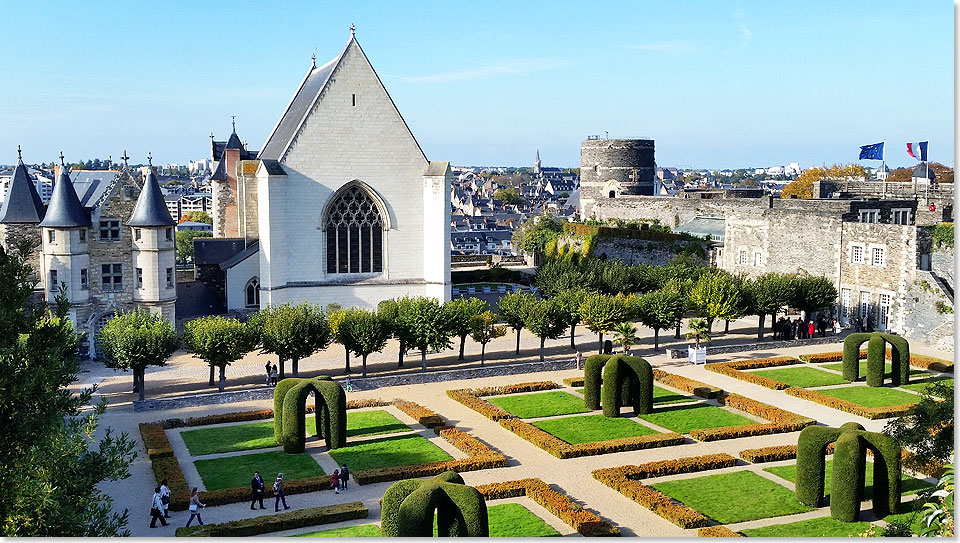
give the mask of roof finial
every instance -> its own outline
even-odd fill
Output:
[[[65,167],[64,156],[61,150],[59,158],[61,159],[61,165]]]
[[[355,37],[355,25],[352,23],[350,27],[351,38]]]
[[[107,169],[109,170],[112,169],[112,155],[108,155],[108,165]]]
[[[128,166],[128,160],[129,158],[125,149],[124,152],[121,158],[123,161],[124,168],[125,170]]]
[[[213,134],[212,130],[209,136],[212,141],[214,138],[214,132]]]
[[[233,133],[235,133],[236,132],[235,127],[235,120],[236,116],[234,115],[231,116],[232,121],[232,125]]]
[[[148,152],[148,157],[147,155],[148,161],[148,165],[151,166],[152,166],[152,153],[150,152]]]
[[[312,63],[312,68],[316,68],[316,52],[314,52],[311,57]]]
[[[22,162],[22,152],[21,147],[19,144],[17,149],[18,153],[18,160],[21,160]]]

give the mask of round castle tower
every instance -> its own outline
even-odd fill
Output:
[[[90,270],[89,231],[91,220],[88,212],[81,203],[71,181],[61,152],[61,164],[46,213],[41,223],[42,255],[41,273],[47,302],[54,303],[62,285],[66,287],[65,294],[70,303],[70,319],[75,323],[84,321],[90,310]]]
[[[581,143],[581,165],[580,176],[582,216],[588,218],[595,215],[595,206],[601,205],[604,200],[617,198],[623,195],[654,195],[655,177],[655,150],[654,139],[602,139],[591,137]]]
[[[150,163],[146,177],[131,218],[127,222],[127,226],[132,228],[134,280],[133,302],[146,307],[153,313],[160,313],[171,322],[175,322],[176,280],[175,223],[166,207],[162,193],[152,166],[152,157],[147,157]]]

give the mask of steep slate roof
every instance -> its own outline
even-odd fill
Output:
[[[18,160],[18,163],[11,179],[7,194],[0,209],[0,224],[22,223],[35,224],[43,220],[45,213],[45,208],[33,182],[22,160]]]
[[[40,226],[55,228],[68,228],[90,226],[91,222],[89,212],[83,207],[71,181],[66,166],[61,166],[59,175],[55,183],[47,211]]]
[[[912,177],[917,178],[926,178],[930,180],[935,180],[936,175],[933,169],[928,167],[925,163],[920,163],[913,172]]]
[[[217,169],[211,177],[212,180],[226,180],[226,168],[223,156],[226,149],[238,149],[240,153],[240,160],[256,160],[258,153],[257,151],[247,151],[234,130],[231,134],[227,142],[213,142],[213,149],[214,159],[219,161]]]
[[[176,224],[166,206],[164,198],[152,166],[149,170],[131,217],[127,222],[127,226],[146,227],[172,226]]]
[[[245,249],[245,238],[194,238],[194,246],[195,250],[194,261],[195,265],[218,265],[239,252]]]
[[[75,191],[80,199],[82,206],[89,208],[94,207],[99,200],[109,191],[119,172],[114,170],[83,170],[79,171],[70,172],[70,176]]]

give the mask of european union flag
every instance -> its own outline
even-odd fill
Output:
[[[876,143],[876,144],[861,146],[861,149],[859,159],[866,159],[883,160],[883,151],[884,143]]]

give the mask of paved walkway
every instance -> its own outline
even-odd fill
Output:
[[[646,537],[695,536],[695,530],[681,529],[592,478],[591,470],[629,464],[723,452],[736,456],[743,449],[796,443],[798,432],[683,445],[562,460],[556,458],[476,412],[446,397],[445,390],[503,385],[520,382],[550,380],[562,383],[563,378],[582,375],[582,370],[561,371],[394,387],[351,393],[348,398],[409,399],[428,407],[446,418],[453,424],[503,453],[509,459],[507,468],[462,473],[466,483],[472,485],[532,477],[539,477],[587,508],[620,527],[624,535]],[[640,351],[656,367],[718,386],[785,409],[816,418],[822,424],[836,426],[851,421],[859,422],[869,430],[880,431],[886,422],[868,420],[772,390],[707,371],[702,367],[668,359],[663,353],[648,357],[649,349]],[[165,528],[149,529],[149,508],[154,482],[149,462],[141,445],[137,446],[140,456],[131,467],[131,477],[123,481],[103,483],[102,488],[114,497],[116,509],[130,508],[131,514],[130,528],[133,536],[172,536],[176,527],[185,524],[189,513],[173,513],[173,524]],[[260,401],[177,409],[163,412],[133,412],[130,405],[118,401],[104,415],[101,425],[127,432],[139,440],[137,423],[172,417],[184,417],[273,407],[271,401]],[[361,500],[370,508],[370,518],[356,524],[379,522],[379,500],[391,482],[360,486],[353,483],[349,491],[339,494],[330,491],[288,496],[288,505],[298,508]],[[203,514],[205,522],[213,523],[273,513],[272,509],[252,513],[246,502],[207,508]],[[174,379],[189,380],[203,375],[205,367],[181,359],[147,378],[148,392],[167,380],[164,372],[179,373]],[[830,346],[795,347],[774,352],[756,351],[717,356],[709,362],[839,350],[840,344]],[[950,359],[952,355],[912,346],[913,351]],[[237,365],[239,370],[253,373],[257,364],[246,362]],[[818,512],[795,516],[799,519],[830,513],[822,507]],[[186,471],[189,481],[198,481],[191,465]],[[405,422],[412,422],[405,414],[391,411]],[[590,334],[577,337],[582,344],[590,340]],[[181,453],[182,441],[174,438],[174,445]],[[525,341],[523,348],[529,352],[531,341]],[[780,523],[788,519],[782,518],[767,523]],[[270,474],[269,468],[260,471]]]

